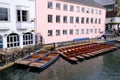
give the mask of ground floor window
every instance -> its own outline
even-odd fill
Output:
[[[48,36],[52,36],[53,35],[53,31],[52,30],[48,30]]]
[[[15,47],[16,47],[20,45],[19,35],[15,33],[13,33],[7,36],[7,46],[8,48]]]
[[[0,38],[0,48],[3,48],[3,39],[1,35]]]
[[[33,34],[29,33],[25,33],[23,36],[23,45],[33,44]]]
[[[63,30],[63,35],[67,35],[67,30]]]

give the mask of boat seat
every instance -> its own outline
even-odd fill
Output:
[[[36,55],[31,55],[32,58],[40,58],[42,56]]]
[[[52,59],[52,58],[47,57],[43,57],[40,59],[48,61]]]

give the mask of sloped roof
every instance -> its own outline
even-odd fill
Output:
[[[60,1],[72,3],[84,5],[95,7],[104,9],[104,7],[100,4],[93,0],[58,0]]]
[[[102,5],[110,5],[116,3],[112,0],[94,0],[96,1]]]

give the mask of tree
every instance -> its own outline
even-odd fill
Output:
[[[115,11],[117,12],[117,16],[120,15],[120,0],[113,0],[115,3]]]

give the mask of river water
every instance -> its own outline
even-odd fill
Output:
[[[120,49],[118,49],[118,50],[110,52],[107,52],[106,54],[99,56],[86,60],[82,61],[83,62],[79,61],[78,62],[77,64],[72,64],[67,61],[66,62],[63,58],[59,58],[56,62],[51,65],[46,69],[42,71],[41,72],[38,68],[36,71],[31,70],[28,68],[22,69],[15,66],[12,67],[1,72],[0,73],[0,80],[120,80]]]

